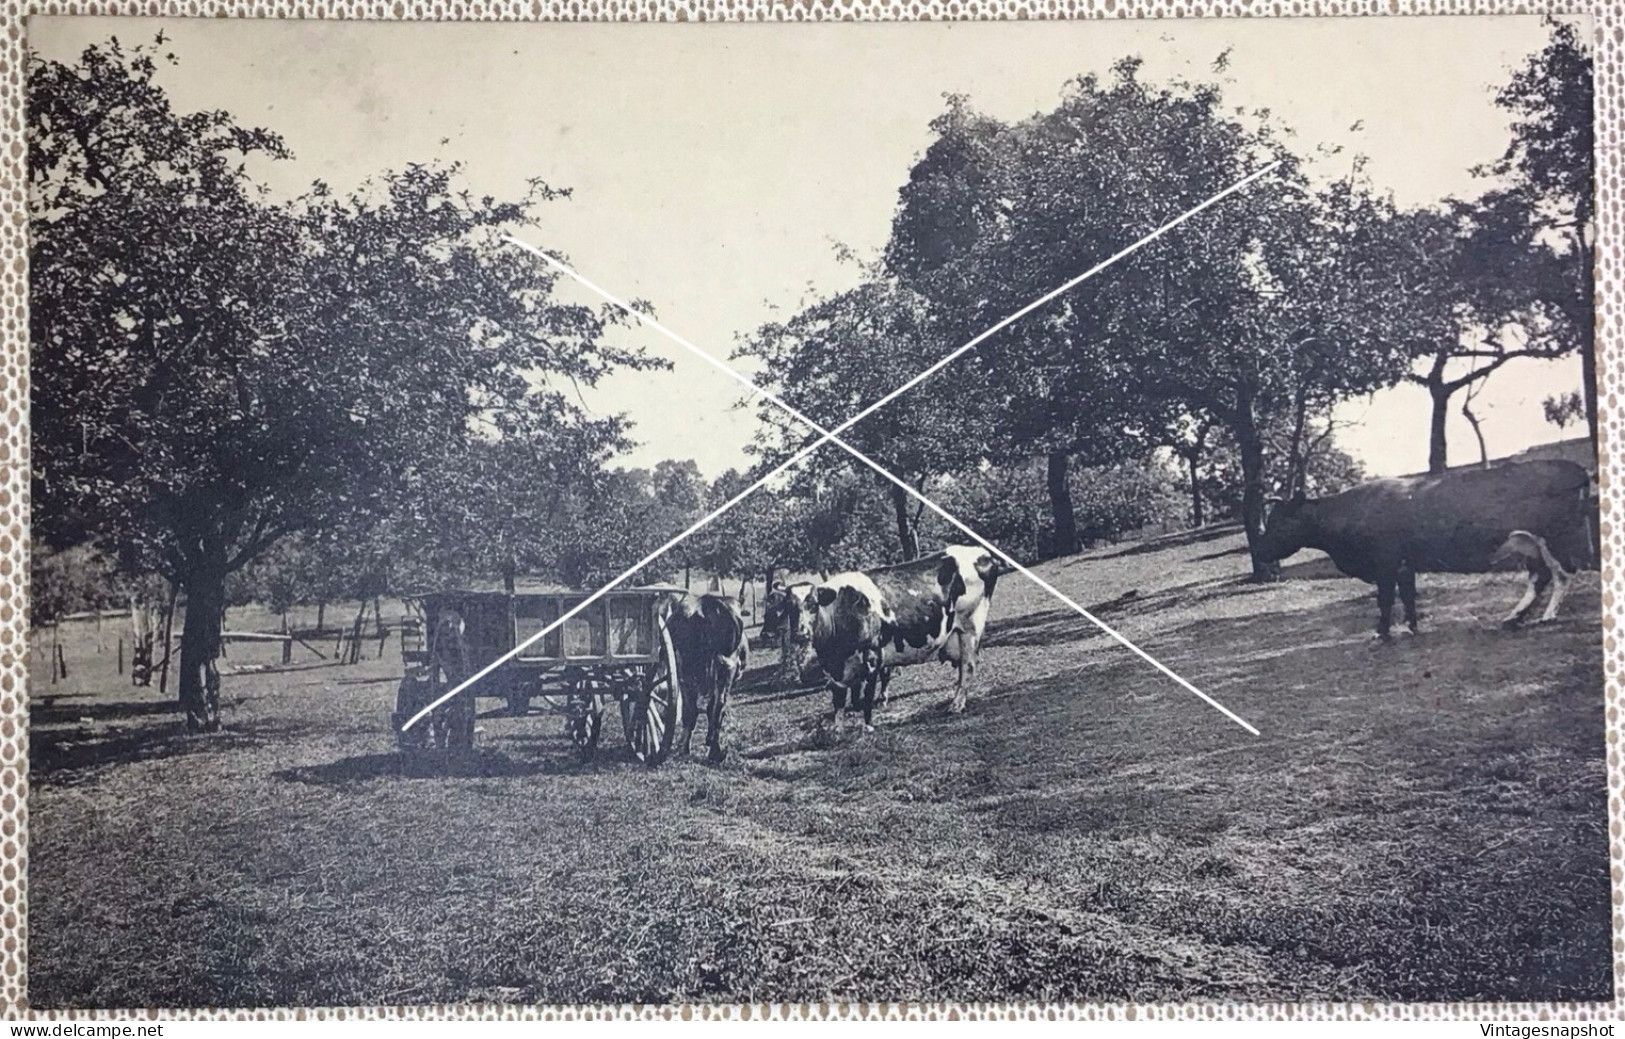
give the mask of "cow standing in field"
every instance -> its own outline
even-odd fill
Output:
[[[744,619],[731,599],[721,594],[686,595],[677,596],[666,619],[677,660],[677,679],[683,694],[679,751],[687,755],[698,716],[701,696],[706,700],[708,761],[715,763],[722,761],[721,733],[729,695],[736,679],[747,668],[748,656]]]
[[[949,546],[942,551],[907,563],[872,571],[839,573],[815,587],[806,604],[812,613],[812,647],[832,686],[833,720],[849,705],[863,712],[865,726],[871,725],[878,686],[889,681],[891,668],[934,660],[954,663],[958,669],[954,696],[948,708],[955,713],[964,709],[997,579],[1010,570],[984,549],[973,546]]]
[[[1371,481],[1325,499],[1307,499],[1301,494],[1271,510],[1258,548],[1266,560],[1281,560],[1306,547],[1324,550],[1341,572],[1376,585],[1379,605],[1378,637],[1388,639],[1396,589],[1403,602],[1406,624],[1414,634],[1417,626],[1415,575],[1420,572],[1486,573],[1511,551],[1531,560],[1532,580],[1544,587],[1538,576],[1548,555],[1560,573],[1590,559],[1590,478],[1585,469],[1568,461],[1544,460],[1434,475]],[[1529,595],[1505,621],[1510,626],[1521,621],[1535,599]],[[1515,531],[1533,539],[1506,547]],[[1554,602],[1543,620],[1555,614]],[[1564,573],[1558,587],[1567,586]]]
[[[780,650],[780,660],[776,678],[778,684],[791,687],[799,685],[814,660],[812,650],[812,612],[804,603],[815,587],[814,582],[805,581],[788,584],[776,583],[764,601],[762,633],[765,638],[778,640]]]

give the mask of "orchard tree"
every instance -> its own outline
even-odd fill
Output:
[[[1447,421],[1457,393],[1476,394],[1484,381],[1508,363],[1522,359],[1556,359],[1573,351],[1565,317],[1551,301],[1564,277],[1560,260],[1539,241],[1540,230],[1529,218],[1525,200],[1513,193],[1492,191],[1473,203],[1450,202],[1441,210],[1417,210],[1400,218],[1410,245],[1399,264],[1407,279],[1407,299],[1414,329],[1426,329],[1426,335],[1415,338],[1417,363],[1406,379],[1425,388],[1430,395],[1429,472],[1442,474],[1448,467]]]
[[[1584,420],[1586,415],[1584,399],[1580,392],[1571,391],[1566,393],[1547,397],[1543,402],[1543,413],[1546,421],[1563,430],[1574,421]]]
[[[1013,449],[1025,443],[1045,452],[1060,551],[1077,545],[1065,465],[1082,454],[1091,465],[1110,464],[1165,443],[1182,415],[1202,415],[1226,429],[1238,446],[1245,484],[1244,518],[1252,544],[1261,532],[1265,493],[1264,423],[1281,412],[1309,415],[1336,399],[1396,382],[1409,358],[1403,318],[1391,300],[1398,287],[1391,206],[1354,181],[1313,189],[1267,114],[1227,110],[1216,85],[1142,83],[1136,58],[1117,62],[1109,80],[1087,75],[1072,82],[1056,110],[1006,130],[953,101],[903,192],[887,262],[905,283],[928,298],[957,337],[974,334],[1272,161],[1280,167],[992,339],[980,353],[970,385],[994,387],[995,442]],[[1268,576],[1270,564],[1255,555],[1254,574]]]
[[[1012,127],[973,112],[964,98],[950,98],[947,112],[931,125],[937,135],[903,188],[885,261],[892,272],[930,300],[946,339],[964,341],[1121,246],[1122,217],[1101,204],[1100,184],[1128,175],[1123,166],[1135,160],[1127,154],[1083,147],[1091,131],[1105,136],[1135,131],[1126,125],[1146,112],[1087,77],[1077,82],[1058,111]],[[1102,325],[1114,288],[1091,285],[1022,320],[956,363],[952,378],[969,402],[956,403],[956,420],[974,428],[985,455],[1005,465],[1036,455],[1044,457],[1055,553],[1074,553],[1080,546],[1069,467],[1111,464],[1148,451],[1171,416],[1167,407],[1135,391],[1133,366]]]
[[[506,426],[498,436],[481,436],[449,444],[407,472],[403,496],[388,525],[386,549],[395,579],[406,586],[470,581],[499,573],[508,592],[522,573],[558,574],[562,559],[578,546],[583,533],[574,507],[582,496],[592,497],[606,480],[602,470],[613,454],[630,446],[621,417],[586,419],[554,397],[549,421]]]
[[[1550,20],[1549,43],[1523,65],[1496,97],[1497,105],[1514,115],[1512,139],[1504,155],[1481,172],[1507,181],[1537,233],[1537,239],[1558,267],[1558,276],[1542,281],[1545,297],[1561,318],[1548,334],[1581,357],[1585,415],[1594,452],[1598,435],[1595,330],[1595,169],[1593,53],[1574,22]]]
[[[830,429],[903,384],[953,348],[941,341],[926,300],[873,270],[870,278],[855,288],[811,303],[785,322],[765,325],[734,355],[761,358],[764,382],[795,408]],[[954,379],[953,404],[945,403],[946,374],[911,390],[843,433],[841,438],[920,492],[925,493],[931,480],[963,463],[968,450],[975,453],[974,438],[953,435],[944,424],[964,422],[963,400],[981,395],[963,393],[963,379]],[[888,504],[901,558],[914,559],[921,553],[919,530],[923,508],[910,494],[844,454],[826,455],[831,464],[852,469],[860,478],[880,487]],[[766,426],[758,449],[765,455],[787,455],[811,437],[805,427],[786,418],[777,405],[765,401],[761,407]]]
[[[40,532],[57,544],[92,537],[133,570],[155,570],[187,593],[178,694],[191,729],[217,728],[219,636],[227,578],[286,536],[394,509],[406,494],[412,473],[471,440],[481,419],[500,429],[551,425],[574,414],[547,376],[590,384],[614,366],[642,360],[604,346],[602,315],[551,300],[552,278],[529,258],[501,245],[501,232],[532,221],[540,204],[561,194],[538,182],[518,201],[477,198],[455,188],[457,168],[409,166],[341,199],[320,185],[295,203],[275,203],[246,174],[247,157],[288,158],[286,144],[271,131],[240,127],[227,112],[178,114],[159,85],[152,51],[123,49],[115,40],[65,64],[31,55],[28,75],[34,502]]]

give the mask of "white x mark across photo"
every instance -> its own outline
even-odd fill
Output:
[[[545,251],[509,235],[505,240],[529,252],[768,401],[818,436],[734,496],[714,509],[557,618],[418,711],[401,727],[408,730],[440,707],[511,660],[679,544],[686,540],[823,446],[833,444],[918,501],[924,507],[1154,667],[1251,734],[1259,736],[1259,729],[1185,679],[916,489],[842,439],[839,435],[943,369],[1001,330],[1095,276],[1276,168],[1279,161],[1254,171],[1072,279],[1012,313],[832,429],[828,429],[743,374],[593,282]]]

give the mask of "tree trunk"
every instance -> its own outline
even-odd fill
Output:
[[[1199,476],[1199,466],[1198,455],[1196,451],[1192,451],[1186,457],[1188,469],[1192,508],[1192,526],[1198,528],[1203,525],[1203,504]]]
[[[224,566],[198,565],[184,579],[187,595],[187,604],[181,641],[178,686],[179,703],[186,715],[187,727],[192,731],[213,731],[219,727],[219,677],[216,665],[221,646],[221,624],[226,603]]]
[[[1429,380],[1428,387],[1432,401],[1429,447],[1429,474],[1443,474],[1448,467],[1447,457],[1446,426],[1451,389],[1441,380]]]
[[[318,634],[322,633],[324,630],[325,600],[318,603],[318,610],[316,622],[316,630]]]
[[[179,592],[179,584],[171,584],[169,597],[162,625],[162,635],[163,657],[159,666],[160,674],[159,688],[161,696],[167,694],[167,680],[172,656],[173,626]]]
[[[1306,395],[1300,390],[1296,395],[1294,407],[1294,428],[1289,446],[1286,473],[1286,485],[1278,491],[1281,497],[1290,498],[1299,490],[1304,489],[1306,482],[1306,461],[1303,446],[1307,415],[1307,404]]]
[[[1080,549],[1075,512],[1069,485],[1069,453],[1062,451],[1051,451],[1047,457],[1047,486],[1052,508],[1054,536],[1053,555],[1059,556],[1076,554]]]
[[[1480,451],[1480,466],[1486,469],[1490,468],[1490,461],[1488,457],[1486,443],[1482,431],[1480,421],[1470,407],[1475,394],[1470,389],[1464,399],[1461,411],[1468,422],[1476,438]]]
[[[919,557],[920,553],[918,526],[910,512],[910,496],[900,487],[891,483],[890,488],[900,546],[905,561],[913,560]]]
[[[1594,458],[1598,456],[1598,394],[1595,335],[1595,255],[1585,229],[1590,219],[1590,207],[1585,205],[1578,215],[1581,230],[1576,237],[1582,267],[1581,276],[1580,322],[1583,393],[1589,435]]]
[[[1243,519],[1252,561],[1253,579],[1257,581],[1275,580],[1279,575],[1278,563],[1261,557],[1258,545],[1262,533],[1265,507],[1264,464],[1264,446],[1253,415],[1251,399],[1244,399],[1238,403],[1233,430],[1238,445],[1243,477]]]

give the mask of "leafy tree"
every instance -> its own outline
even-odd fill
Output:
[[[1582,420],[1586,417],[1585,405],[1581,392],[1571,391],[1566,393],[1549,397],[1543,401],[1543,410],[1546,420],[1560,429],[1564,429],[1573,422]]]
[[[785,322],[770,323],[755,332],[735,356],[754,356],[764,361],[763,378],[786,402],[827,427],[832,427],[903,384],[952,348],[942,343],[925,299],[871,270],[872,277],[855,288],[811,303]],[[844,432],[842,439],[923,493],[930,480],[964,462],[968,444],[964,438],[944,435],[940,383],[922,385]],[[841,453],[830,457],[831,464],[860,471],[863,479],[879,485],[891,507],[891,521],[903,559],[917,558],[921,550],[919,530],[923,507],[900,488]],[[768,456],[789,454],[809,437],[805,427],[786,418],[777,406],[765,401],[761,406],[767,426],[757,450]]]
[[[718,576],[749,578],[760,576],[770,582],[774,573],[788,569],[805,569],[809,551],[799,501],[770,485],[755,491],[751,498],[720,516],[695,536],[695,564]],[[703,511],[710,511],[740,494],[757,479],[752,473],[729,469],[709,485]]]
[[[1312,419],[1299,451],[1296,473],[1289,446],[1296,423],[1290,414],[1267,420],[1261,432],[1266,462],[1263,480],[1267,496],[1284,499],[1299,491],[1312,496],[1325,496],[1342,492],[1367,478],[1363,467],[1359,462],[1336,445],[1335,437],[1337,426],[1326,416]],[[1244,512],[1246,479],[1240,459],[1240,452],[1228,430],[1218,429],[1199,468],[1198,489],[1211,512],[1209,519],[1241,519]]]
[[[1405,378],[1427,389],[1432,404],[1429,431],[1429,472],[1440,473],[1449,468],[1446,429],[1452,399],[1460,392],[1475,394],[1484,380],[1513,360],[1558,358],[1574,349],[1564,331],[1565,319],[1550,302],[1553,281],[1563,276],[1557,258],[1538,241],[1540,230],[1529,218],[1526,201],[1512,192],[1490,192],[1474,203],[1451,202],[1442,210],[1418,210],[1400,218],[1414,247],[1400,260],[1409,280],[1409,305],[1416,329],[1427,329],[1427,336],[1417,339],[1418,364]]]
[[[1274,159],[1279,169],[995,338],[980,357],[971,384],[991,387],[1003,445],[1030,444],[1046,452],[1059,551],[1077,544],[1065,465],[1077,457],[1097,466],[1147,454],[1186,415],[1201,415],[1223,426],[1237,443],[1244,476],[1246,526],[1253,542],[1261,531],[1265,489],[1264,422],[1287,410],[1306,417],[1340,397],[1396,382],[1411,355],[1393,257],[1404,241],[1394,232],[1392,206],[1355,179],[1313,190],[1266,113],[1229,112],[1216,85],[1177,83],[1156,87],[1141,82],[1136,58],[1120,60],[1108,82],[1089,75],[1073,81],[1056,110],[1009,129],[971,114],[959,99],[934,126],[938,135],[905,186],[887,257],[892,269],[967,334],[980,330]],[[1269,574],[1269,563],[1255,556],[1255,574]]]
[[[1481,172],[1506,180],[1558,269],[1558,276],[1541,283],[1546,296],[1562,320],[1551,333],[1570,350],[1578,351],[1582,360],[1584,409],[1594,450],[1597,442],[1597,381],[1594,339],[1595,166],[1593,54],[1574,23],[1551,20],[1548,45],[1529,59],[1497,96],[1497,104],[1514,116],[1512,139],[1504,155]]]
[[[902,561],[901,549],[894,535],[887,533],[894,519],[888,498],[876,492],[875,480],[867,469],[859,471],[843,463],[839,449],[825,446],[798,468],[778,496],[779,506],[773,513],[791,532],[789,536],[775,535],[777,564],[791,570],[830,573]]]
[[[30,545],[30,622],[34,624],[48,623],[70,613],[103,609],[118,609],[130,606],[132,601],[149,604],[160,601],[163,595],[162,583],[152,576],[139,577],[119,572],[116,561],[87,543],[55,551],[42,540],[36,539]]]
[[[117,553],[126,570],[157,570],[188,595],[178,691],[191,728],[218,726],[217,658],[226,579],[287,535],[388,513],[410,494],[414,476],[482,434],[580,424],[551,378],[591,383],[616,365],[644,363],[640,356],[605,347],[601,314],[551,300],[552,279],[528,258],[500,245],[500,232],[533,219],[538,205],[561,194],[538,182],[518,202],[474,197],[455,189],[456,168],[409,166],[341,199],[320,185],[295,204],[275,204],[246,174],[246,157],[287,158],[284,141],[268,130],[242,128],[225,112],[178,114],[155,81],[157,66],[148,49],[125,50],[116,42],[87,49],[73,65],[31,56],[28,81],[34,497],[42,534],[54,543],[90,536]]]
[[[584,529],[590,520],[580,501],[605,491],[604,467],[614,453],[629,446],[624,421],[617,417],[591,419],[563,410],[547,423],[507,429],[496,439],[482,437],[451,444],[407,473],[407,490],[391,518],[380,550],[390,560],[392,576],[401,587],[470,582],[498,574],[510,591],[521,572],[558,576],[563,558],[597,535]]]
[[[1099,184],[1123,175],[1128,153],[1083,147],[1092,133],[1104,137],[1136,132],[1130,124],[1148,113],[1118,89],[1102,91],[1091,77],[1078,81],[1058,111],[1012,127],[973,113],[964,98],[950,98],[948,111],[932,124],[937,135],[903,189],[886,263],[904,282],[929,298],[950,338],[961,342],[1123,245],[1121,217],[1100,204]],[[1112,336],[1100,334],[1111,289],[1090,286],[1011,327],[957,364],[956,385],[976,390],[956,410],[956,420],[975,423],[988,455],[1006,464],[1037,453],[1046,459],[1046,488],[1050,499],[1056,552],[1077,551],[1079,534],[1068,474],[1071,464],[1104,465],[1147,451],[1170,416],[1162,404],[1132,391],[1133,367]],[[1124,64],[1122,82],[1132,81],[1132,64]]]
[[[1035,561],[1053,553],[1053,517],[1045,496],[1045,466],[1043,460],[1030,457],[1024,460],[1003,464],[990,463],[953,474],[945,479],[935,494],[935,500],[1011,557],[1025,561]],[[955,531],[943,535],[955,541],[963,541],[963,535]]]

